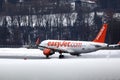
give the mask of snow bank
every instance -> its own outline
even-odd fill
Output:
[[[58,53],[54,55],[49,59],[42,58],[40,57],[36,59],[36,58],[24,60],[25,59],[8,59],[0,58],[0,80],[120,80],[120,75],[119,77],[120,71],[120,58],[112,58],[113,55],[118,55],[120,54],[120,50],[102,50],[94,52],[87,54],[82,54],[82,56],[78,57],[73,56],[66,54],[65,55],[66,58],[64,59],[58,59]],[[43,56],[44,58],[44,55],[40,54],[43,52],[37,49],[35,49],[15,48],[9,49],[11,48],[1,48],[0,51],[0,56],[6,55],[7,56],[14,55],[21,56],[19,55],[32,56]],[[107,55],[110,55],[111,58],[107,57]],[[103,57],[100,56],[102,55]]]
[[[44,56],[42,51],[38,49],[33,49],[19,48],[0,48],[0,54],[1,58],[3,56],[26,56],[24,57],[29,56],[44,57],[46,56]],[[85,54],[80,54],[83,56],[77,57],[80,58],[109,58],[107,57],[112,58],[120,58],[120,50],[99,50],[97,51]],[[68,54],[64,54],[66,58],[77,58],[76,56],[72,56]],[[52,54],[51,58],[58,58],[59,54],[57,53],[53,55]]]

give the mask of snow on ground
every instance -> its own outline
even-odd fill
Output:
[[[42,51],[38,49],[34,49],[20,48],[0,48],[0,58],[26,58],[24,57],[29,58],[39,58],[37,59],[45,58],[45,57],[42,52]],[[65,60],[67,58],[71,59],[69,58],[79,58],[77,59],[82,58],[120,58],[120,50],[100,50],[93,52],[89,53],[85,54],[87,53],[83,54],[82,53],[80,57],[73,56],[69,54],[63,53],[65,56]],[[50,58],[54,58],[52,59],[57,58],[58,60],[59,53],[55,52],[57,53],[51,56],[50,57]]]
[[[41,55],[42,51],[38,49],[34,49],[20,48],[0,48],[0,55],[1,59],[4,55],[4,57],[20,57],[20,56],[24,58],[24,57],[28,56],[29,58],[29,56],[38,57]]]
[[[14,48],[0,48],[0,80],[120,80],[120,75],[119,77],[120,71],[120,50],[101,50],[94,52],[86,54],[82,54],[82,55],[78,57],[69,55],[70,54],[65,54],[65,59],[60,59],[58,58],[59,54],[57,52],[56,54],[51,56],[50,59],[46,59],[40,50],[36,49]],[[25,57],[29,58],[26,60],[22,59]]]

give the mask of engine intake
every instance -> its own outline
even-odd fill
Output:
[[[43,54],[47,56],[54,54],[54,51],[48,48],[46,48],[43,50]]]

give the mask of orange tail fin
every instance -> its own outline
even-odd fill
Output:
[[[101,29],[96,37],[93,41],[93,42],[97,42],[104,43],[105,41],[106,35],[108,24],[103,24],[103,25]]]

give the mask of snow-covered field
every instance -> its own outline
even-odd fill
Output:
[[[65,55],[65,59],[60,59],[58,58],[59,54],[57,52],[56,54],[51,56],[50,59],[46,59],[45,57],[40,50],[36,49],[14,48],[0,48],[0,80],[120,80],[120,50],[101,50],[94,52],[86,54],[82,54],[82,55],[78,57],[69,55],[70,54],[63,54]],[[23,58],[28,58],[26,59]]]

